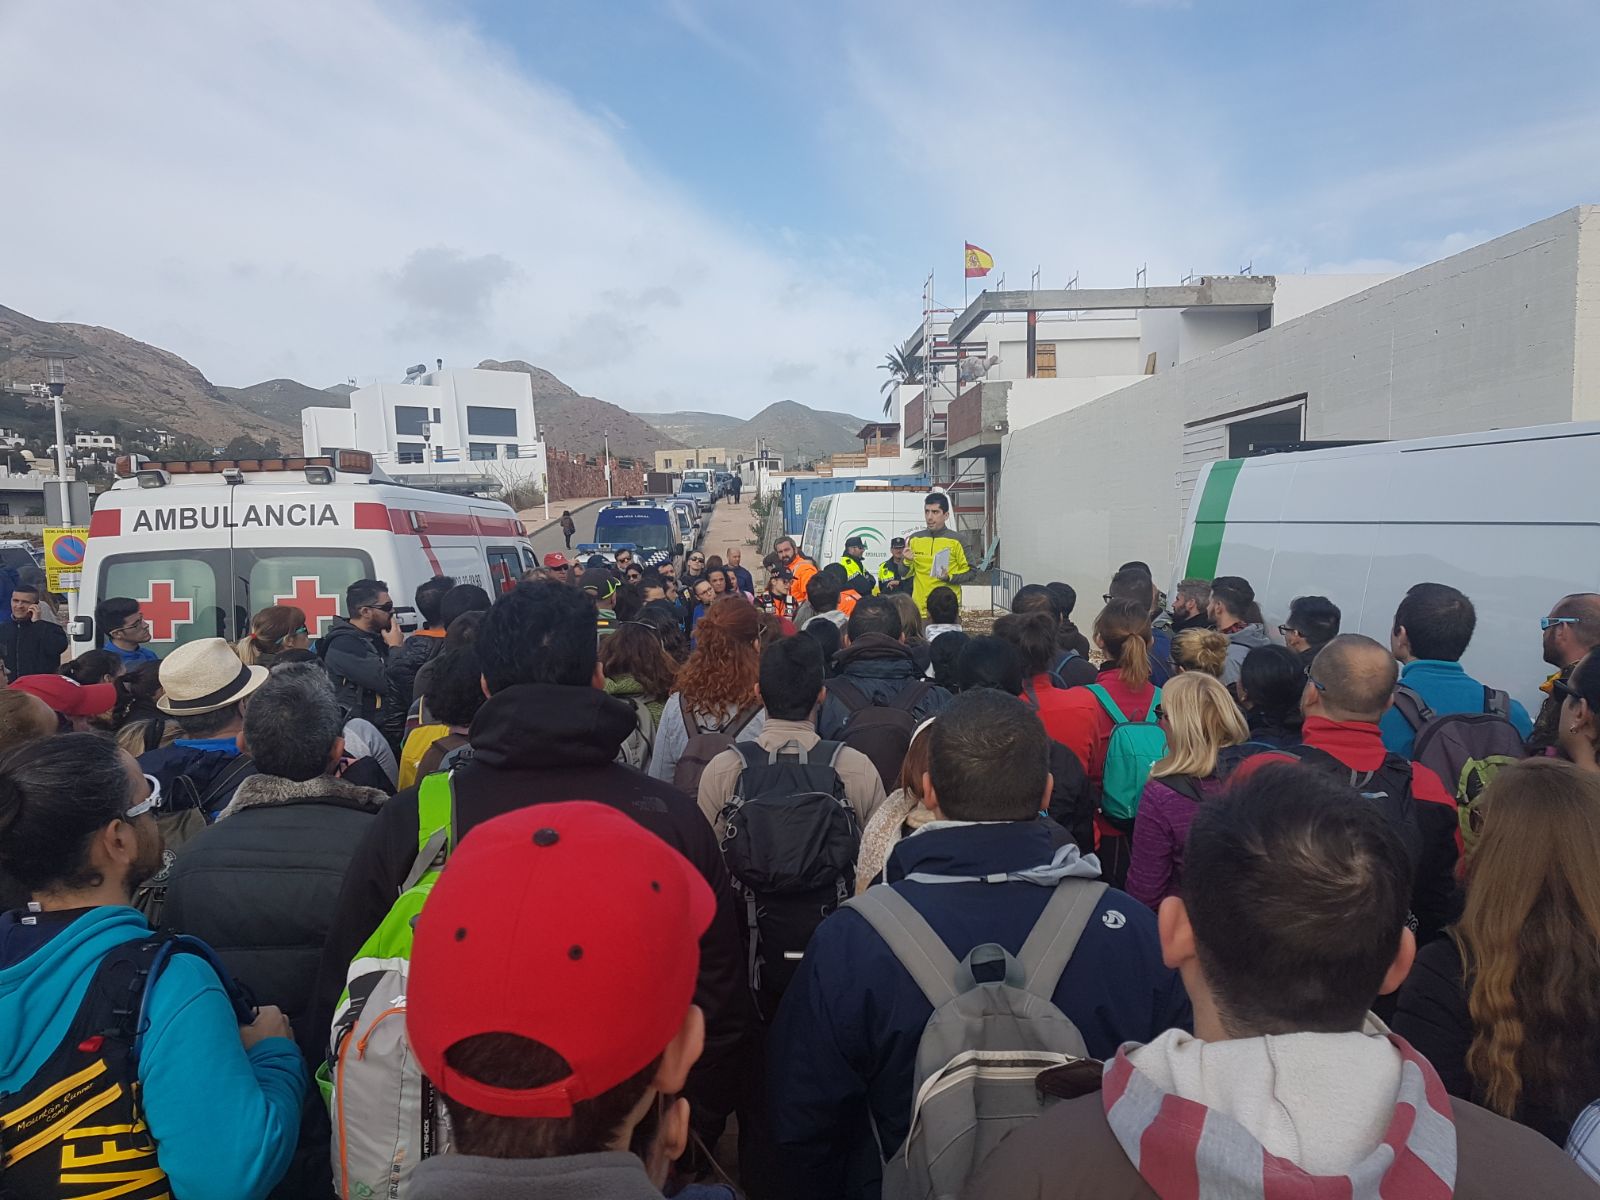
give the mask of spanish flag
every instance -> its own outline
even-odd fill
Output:
[[[965,274],[967,278],[976,278],[986,276],[994,265],[992,256],[986,251],[970,243],[965,243]]]

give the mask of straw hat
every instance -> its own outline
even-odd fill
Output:
[[[195,640],[176,648],[161,661],[158,678],[165,694],[155,703],[162,712],[179,717],[212,712],[235,703],[254,692],[270,676],[267,668],[243,665],[234,649],[221,637]]]

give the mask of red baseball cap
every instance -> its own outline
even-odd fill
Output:
[[[11,684],[12,689],[30,694],[45,702],[54,712],[69,717],[85,717],[96,716],[111,711],[117,703],[117,691],[115,685],[108,683],[83,685],[65,676],[50,674],[35,674],[21,677]]]
[[[547,568],[563,567],[568,565],[568,561],[565,555],[559,552],[546,553],[543,558],[543,566]]]
[[[677,850],[618,810],[591,801],[534,804],[485,822],[467,834],[441,874],[416,923],[407,994],[407,1030],[421,1068],[439,1092],[475,1110],[509,1118],[570,1117],[574,1104],[595,1098],[645,1069],[676,1037],[692,999],[699,967],[699,941],[715,914],[715,898],[703,877]],[[484,1033],[510,1033],[540,1042],[557,1052],[571,1067],[570,1076],[538,1088],[516,1089],[488,1085],[458,1073],[445,1063],[446,1050],[464,1039]]]

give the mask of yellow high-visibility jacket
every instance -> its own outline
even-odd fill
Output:
[[[960,599],[960,583],[970,580],[976,573],[968,564],[963,545],[949,529],[936,530],[930,528],[908,536],[906,560],[913,566],[913,597],[922,615],[927,616],[927,597],[934,587],[945,584],[953,587]],[[932,572],[936,557],[948,550],[948,578],[934,579]]]

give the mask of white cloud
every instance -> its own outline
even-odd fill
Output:
[[[723,225],[671,183],[629,161],[617,139],[617,120],[525,75],[475,31],[423,8],[365,0],[240,5],[187,0],[157,7],[100,6],[10,5],[0,10],[0,43],[16,47],[70,46],[69,61],[38,51],[12,55],[0,81],[10,163],[29,165],[2,202],[13,232],[0,302],[40,317],[106,324],[184,355],[218,383],[241,384],[288,373],[317,386],[350,376],[394,378],[411,361],[523,357],[560,373],[577,389],[635,407],[719,409],[747,414],[785,395],[781,367],[800,357],[816,364],[804,397],[866,413],[875,407],[874,363],[905,321],[862,280],[768,231]]]

